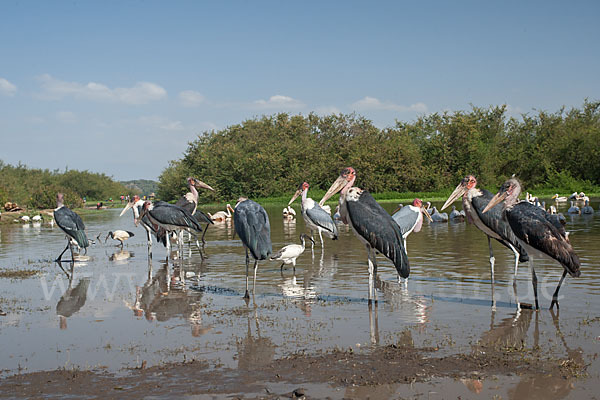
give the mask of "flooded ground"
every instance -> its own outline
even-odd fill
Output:
[[[340,240],[325,239],[325,250],[318,244],[299,257],[295,272],[272,261],[259,263],[255,296],[247,304],[242,298],[245,288],[244,250],[228,222],[208,228],[205,260],[194,246],[184,260],[166,259],[166,249],[155,245],[152,260],[147,256],[145,231],[134,226],[131,212],[119,219],[117,209],[84,216],[89,238],[101,237],[103,241],[91,246],[84,261],[76,263],[70,280],[53,260],[67,243],[61,230],[48,224],[0,225],[0,308],[6,315],[0,317],[2,396],[71,395],[94,397],[109,389],[114,396],[151,394],[160,397],[195,393],[199,398],[246,397],[375,398],[421,397],[428,398],[554,398],[577,397],[593,398],[600,388],[598,355],[600,344],[600,214],[567,216],[571,241],[582,262],[581,278],[567,278],[561,290],[560,314],[547,311],[563,268],[546,260],[536,260],[541,311],[517,310],[513,284],[513,253],[494,242],[496,285],[491,286],[486,236],[473,226],[462,223],[428,224],[407,239],[411,273],[407,288],[398,285],[394,266],[379,255],[378,304],[370,308],[367,303],[367,252],[346,226],[340,226]],[[274,250],[298,240],[305,230],[303,219],[284,223],[279,206],[269,208]],[[529,268],[521,263],[517,279],[518,301],[533,303]],[[114,241],[103,242],[109,230],[124,229],[135,233],[121,252]],[[594,198],[591,205],[598,211],[599,203]],[[62,265],[70,276],[70,264]],[[396,205],[385,204],[389,212]]]

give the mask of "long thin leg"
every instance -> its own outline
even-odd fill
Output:
[[[249,248],[245,247],[246,253],[246,289],[244,297],[245,299],[249,299],[248,282],[248,276],[249,262],[249,258],[248,249]]]
[[[536,310],[539,310],[538,296],[537,292],[538,284],[537,276],[536,275],[533,264],[533,259],[530,255],[530,259],[529,262],[531,270],[532,276],[532,283],[534,292],[535,300],[535,306]]]
[[[71,241],[68,241],[67,246],[65,248],[55,260],[55,262],[60,262],[63,254],[65,253],[68,248],[69,250],[70,242]]]
[[[519,253],[515,248],[515,247],[509,244],[509,246],[513,252],[515,257],[514,273],[513,282],[513,286],[516,286],[516,281],[518,272],[518,268],[519,258],[520,257]]]
[[[205,235],[210,224],[207,224],[202,235],[201,241],[202,239],[203,247],[206,243],[205,238]]]
[[[550,310],[552,310],[554,305],[555,303],[558,311],[559,310],[558,295],[560,288],[564,279],[567,274],[567,270],[564,270],[562,276],[556,289],[553,295],[553,298],[551,303]]]
[[[368,303],[371,304],[373,300],[374,288],[374,276],[376,268],[374,264],[371,256],[372,252],[371,246],[367,244],[366,247],[368,255],[368,266],[369,278],[368,299]]]
[[[255,288],[257,272],[258,264],[258,260],[255,260],[253,269],[254,269],[253,286],[253,297],[255,293]]]
[[[319,232],[319,234],[321,243],[321,247],[324,248],[324,243],[322,235],[322,232],[320,228],[318,232]]]
[[[491,239],[488,235],[488,241],[490,257],[489,258],[491,270],[491,281],[494,282],[494,270],[495,258],[493,254],[493,251],[491,241]]]

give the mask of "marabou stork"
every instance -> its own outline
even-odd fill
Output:
[[[483,214],[483,210],[492,198],[493,194],[486,190],[476,189],[477,181],[473,175],[468,175],[460,183],[449,197],[441,209],[444,209],[461,196],[462,196],[463,209],[466,214],[468,222],[475,225],[479,229],[487,235],[490,256],[491,278],[492,284],[494,281],[494,266],[495,260],[491,243],[492,238],[496,240],[513,251],[515,257],[514,276],[513,285],[516,285],[516,279],[519,262],[525,262],[529,259],[526,252],[518,242],[508,223],[502,219],[502,207],[495,207],[490,212]]]
[[[571,201],[571,206],[568,210],[567,212],[570,214],[579,214],[581,213],[579,207],[575,205],[575,201]]]
[[[175,204],[177,206],[186,210],[195,217],[197,221],[206,225],[201,239],[203,244],[205,244],[204,236],[209,225],[214,223],[208,215],[197,209],[198,201],[198,194],[197,187],[214,191],[212,187],[205,183],[193,177],[188,177],[187,180],[190,191],[180,198]],[[197,247],[200,247],[198,241],[196,240]]]
[[[270,258],[272,260],[282,261],[281,270],[285,264],[292,264],[295,272],[296,259],[304,252],[305,248],[305,243],[306,239],[315,242],[312,238],[304,233],[300,235],[301,244],[293,244],[287,245],[277,252],[271,255]]]
[[[61,261],[61,257],[67,249],[71,248],[71,262],[74,262],[73,250],[71,246],[71,238],[75,241],[79,247],[87,250],[89,242],[85,233],[85,226],[80,216],[65,206],[64,205],[64,195],[61,193],[57,193],[57,207],[54,211],[54,218],[57,224],[67,235],[68,242],[66,247],[60,254],[55,261]]]
[[[119,241],[121,249],[123,249],[123,245],[124,241],[134,236],[134,233],[132,232],[127,231],[123,230],[116,230],[114,232],[110,230],[105,238],[105,244],[107,240],[110,236],[111,239]]]
[[[270,235],[270,225],[268,215],[263,207],[257,203],[244,197],[240,197],[234,209],[234,218],[235,231],[242,242],[246,252],[246,290],[244,298],[249,300],[248,281],[249,255],[249,250],[255,260],[254,265],[253,293],[254,295],[258,261],[267,259],[272,252],[272,247]]]
[[[131,208],[133,213],[134,218],[134,222],[138,220],[146,231],[147,235],[147,239],[148,251],[151,257],[152,253],[152,239],[151,235],[153,234],[157,237],[158,241],[162,243],[166,247],[168,247],[167,235],[163,233],[159,233],[160,230],[164,231],[164,228],[161,228],[156,225],[152,224],[152,223],[147,215],[140,219],[140,215],[144,204],[144,201],[140,199],[139,195],[135,195],[127,204],[123,210],[121,211],[120,216],[124,215],[127,210]]]
[[[353,168],[347,167],[341,171],[340,175],[321,200],[319,204],[323,204],[329,198],[341,190],[339,201],[341,218],[345,223],[350,224],[356,236],[366,247],[368,255],[369,285],[369,292],[368,299],[370,305],[375,294],[374,285],[374,278],[377,272],[376,254],[375,249],[392,261],[399,275],[403,278],[408,278],[410,271],[409,264],[403,242],[403,238],[401,229],[391,216],[378,204],[368,191],[353,186],[357,174]]]
[[[226,206],[226,211],[219,211],[213,214],[207,213],[210,218],[213,222],[216,222],[221,223],[231,219],[232,217],[233,209],[229,203]]]
[[[179,246],[181,251],[183,244],[181,239],[183,231],[192,232],[195,234],[202,232],[202,227],[192,214],[188,211],[180,207],[164,202],[157,202],[153,205],[150,201],[145,201],[140,216],[136,221],[136,225],[147,215],[151,223],[163,228],[167,232],[176,232],[179,239]]]
[[[594,209],[589,205],[589,200],[585,200],[585,204],[582,210],[582,213],[585,214],[592,214],[594,213]]]
[[[421,230],[423,221],[423,214],[431,221],[431,217],[426,211],[421,200],[415,197],[411,205],[399,207],[393,212],[392,217],[399,227],[400,227],[403,239],[403,243],[406,253],[407,249],[406,239],[413,231],[418,232]]]
[[[554,293],[550,308],[551,310],[555,304],[559,309],[558,295],[561,285],[567,273],[574,277],[580,277],[580,261],[563,230],[562,233],[549,218],[549,214],[545,211],[526,202],[518,202],[518,197],[521,191],[521,185],[517,179],[511,178],[502,185],[499,191],[490,201],[483,211],[485,212],[504,200],[502,218],[508,222],[518,241],[527,252],[530,258],[529,262],[531,269],[536,309],[539,309],[537,294],[537,278],[533,264],[533,256],[549,258],[560,263],[564,269],[562,276]]]
[[[307,193],[309,186],[308,182],[303,182],[299,187],[288,204],[289,207],[301,193],[302,197],[301,204],[301,212],[304,220],[311,233],[312,242],[314,247],[314,239],[313,232],[318,230],[322,249],[324,246],[323,237],[323,233],[328,237],[334,240],[338,239],[338,232],[337,227],[330,215],[330,209],[329,213],[321,207],[321,203],[317,203],[312,199],[307,197]]]

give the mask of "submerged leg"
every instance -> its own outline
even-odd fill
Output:
[[[561,286],[564,279],[567,274],[567,270],[564,270],[562,276],[556,289],[553,295],[553,298],[551,303],[550,310],[552,310],[554,305],[555,303],[556,305],[557,310],[559,309],[558,296],[559,291]]]
[[[491,270],[491,281],[494,282],[494,270],[495,258],[493,254],[493,251],[491,241],[491,239],[488,235],[488,241],[490,257],[489,258]]]
[[[205,237],[207,230],[210,224],[207,224],[203,232],[201,239],[203,246],[206,244]]]
[[[69,240],[66,247],[65,248],[55,260],[55,262],[57,262],[61,261],[62,256],[70,246],[70,240]]]
[[[246,253],[246,289],[244,297],[245,299],[249,299],[248,282],[248,277],[249,259],[248,249],[249,248],[245,247]]]
[[[322,232],[319,228],[319,232],[318,230],[319,233],[321,244],[322,249],[324,247],[324,243],[322,235]]]
[[[257,274],[258,260],[255,260],[254,265],[254,269],[253,286],[253,297],[255,293],[256,276]]]
[[[535,302],[535,309],[539,311],[538,294],[537,295],[538,282],[537,277],[534,268],[533,263],[533,259],[531,256],[529,262],[530,266],[532,275],[532,283],[534,292]]]
[[[370,245],[366,245],[368,256],[368,264],[369,280],[369,284],[368,301],[370,305],[374,299],[374,281],[376,273],[376,269],[377,269],[374,252]]]

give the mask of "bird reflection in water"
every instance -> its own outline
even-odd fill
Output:
[[[275,345],[270,338],[262,337],[261,334],[258,315],[256,309],[252,318],[249,312],[247,319],[247,333],[245,338],[238,340],[237,346],[238,352],[237,356],[238,364],[238,369],[245,370],[256,370],[258,367],[270,365],[272,363],[275,353]],[[252,335],[251,319],[254,319],[256,335]]]
[[[67,330],[67,318],[71,316],[80,310],[86,302],[88,289],[90,281],[89,278],[81,278],[75,287],[72,287],[73,277],[73,271],[71,268],[71,273],[68,277],[68,287],[67,289],[58,302],[56,306],[56,312],[59,317],[59,326],[61,330]]]
[[[375,279],[376,288],[380,290],[384,297],[386,303],[390,306],[392,310],[400,310],[407,321],[421,325],[424,325],[429,322],[429,315],[431,308],[429,304],[429,300],[422,296],[411,295],[409,289],[404,285],[398,285],[397,281],[383,281],[378,274]]]
[[[109,261],[114,262],[118,264],[124,264],[124,261],[126,261],[130,258],[134,258],[134,253],[126,250],[121,250],[117,252],[115,252],[108,257]]]

